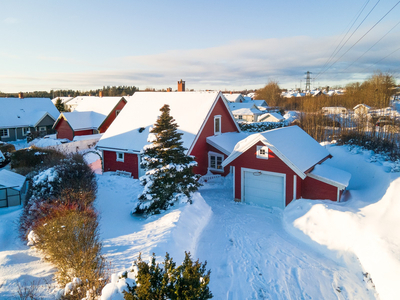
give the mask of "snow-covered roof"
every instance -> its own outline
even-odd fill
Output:
[[[210,111],[216,101],[222,94],[218,92],[136,92],[127,103],[124,108],[102,137],[97,145],[98,149],[115,149],[127,152],[139,152],[148,142],[149,131],[161,114],[160,109],[167,103],[170,107],[170,115],[175,119],[178,126],[178,132],[182,133],[183,146],[188,149],[190,148],[200,130]]]
[[[232,102],[234,103],[228,103],[229,107],[231,110],[231,111],[239,109],[247,108],[248,109],[253,108],[258,109],[255,103],[249,102],[242,103],[238,103]]]
[[[94,129],[98,129],[105,119],[106,119],[107,115],[102,114],[90,111],[86,111],[80,112],[76,110],[72,112],[66,112],[62,113],[57,121],[54,125],[55,127],[59,120],[63,118],[68,122],[74,131],[79,130]]]
[[[1,117],[0,118],[0,128],[30,127],[35,127],[47,114],[55,120],[57,119],[60,113],[54,105],[49,98],[0,98]]]
[[[55,97],[57,98],[53,98],[51,101],[54,103],[52,104],[56,104],[57,100],[60,99],[61,99],[61,102],[64,103],[65,103],[73,99],[73,97]]]
[[[257,108],[251,107],[253,108],[244,108],[234,109],[232,110],[232,114],[237,115],[260,115],[264,113],[265,112],[261,111]]]
[[[222,164],[223,168],[255,144],[260,141],[268,147],[295,172],[303,179],[306,177],[305,172],[311,168],[322,160],[330,155],[328,151],[298,126],[291,126],[267,131],[260,133],[256,133],[237,143],[233,151]]]
[[[207,137],[207,143],[219,150],[227,155],[230,155],[234,149],[235,145],[240,141],[244,139],[250,135],[252,133],[244,132],[228,132],[223,134]]]
[[[253,103],[257,106],[268,106],[265,100],[252,100]]]
[[[271,112],[272,113],[267,113],[264,115],[263,115],[261,120],[267,122],[279,122],[284,120],[284,117],[281,115],[277,113]]]
[[[359,104],[357,105],[353,108],[354,110],[358,108],[363,106],[364,107],[368,109],[368,110],[372,108],[371,107],[365,104]]]
[[[246,100],[245,99],[240,93],[234,93],[230,94],[223,94],[226,99],[230,102],[240,101],[238,99],[238,98],[242,98],[242,100]]]
[[[349,182],[351,178],[351,174],[347,172],[328,165],[323,163],[319,165],[316,165],[312,171],[308,174],[307,175],[312,178],[318,179],[325,182],[329,184],[332,184],[342,189],[343,189],[349,185]]]
[[[23,186],[26,179],[26,177],[24,176],[11,171],[5,170],[7,169],[3,169],[1,170],[0,171],[0,186],[2,186],[12,188],[19,191]]]
[[[75,111],[82,112],[89,112],[89,111],[108,116],[110,113],[123,97],[81,97],[83,98],[75,109]]]

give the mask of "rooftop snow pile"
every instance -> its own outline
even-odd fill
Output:
[[[1,170],[0,171],[0,186],[9,187],[19,191],[23,186],[26,179],[26,177],[16,173],[3,169]]]

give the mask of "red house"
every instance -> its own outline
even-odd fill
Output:
[[[65,138],[72,141],[75,136],[88,135],[100,133],[104,133],[115,119],[116,117],[123,108],[127,102],[124,97],[85,97],[73,112],[62,112],[53,127],[57,133],[57,138]]]
[[[129,173],[133,178],[137,178],[144,174],[144,170],[140,168],[140,153],[144,146],[148,144],[149,131],[161,113],[159,109],[167,103],[170,107],[170,113],[178,125],[178,131],[182,133],[183,146],[187,149],[187,154],[195,156],[198,166],[194,169],[195,173],[204,175],[208,172],[224,175],[228,173],[230,169],[222,167],[222,162],[228,155],[215,148],[207,142],[207,137],[220,135],[224,133],[232,132],[239,133],[240,130],[230,111],[225,99],[220,92],[137,92],[132,96],[122,112],[99,141],[96,148],[103,152],[103,171],[124,171]]]
[[[330,153],[297,125],[254,134],[238,142],[232,151],[229,144],[222,134],[220,137],[209,138],[209,142],[226,154],[231,153],[222,163],[222,167],[230,167],[234,179],[234,201],[253,203],[258,205],[283,208],[292,201],[299,198],[316,199],[327,199],[339,202],[342,193],[348,185],[351,175],[346,172],[322,163],[331,157]]]

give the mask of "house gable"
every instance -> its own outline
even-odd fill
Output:
[[[121,98],[121,99],[110,112],[106,118],[98,128],[99,133],[104,133],[109,127],[113,121],[114,121],[117,116],[117,111],[121,111],[126,104],[128,102],[124,99],[126,98]]]
[[[57,121],[54,125],[53,128],[57,131],[57,135],[56,135],[58,139],[62,139],[64,138],[69,140],[72,141],[74,137],[74,132],[72,128],[64,116],[61,114]]]

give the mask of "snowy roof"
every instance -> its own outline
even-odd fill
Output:
[[[233,151],[229,156],[222,164],[223,166],[227,165],[255,144],[260,141],[270,148],[273,152],[299,175],[303,179],[306,177],[305,172],[325,158],[330,155],[328,151],[298,126],[291,126],[267,131],[260,133],[256,133],[237,143]]]
[[[189,149],[194,141],[216,100],[222,95],[218,92],[136,92],[131,98],[116,119],[104,134],[96,146],[101,149],[116,149],[128,152],[139,152],[149,142],[147,141],[150,129],[161,115],[160,108],[166,104],[170,105],[170,115],[175,119],[178,126],[178,132],[183,133],[182,139],[184,148]]]
[[[73,97],[57,97],[55,98],[54,98],[51,100],[53,104],[56,104],[57,100],[60,99],[61,99],[61,102],[64,103],[65,103],[73,99]]]
[[[265,100],[252,100],[253,103],[257,106],[268,106]]]
[[[307,175],[313,178],[315,178],[336,186],[343,189],[349,185],[349,182],[351,178],[351,174],[347,172],[325,164],[319,164],[321,165],[316,165],[312,171],[308,174]]]
[[[245,108],[233,109],[232,112],[235,115],[260,115],[264,113],[265,112],[261,111],[257,108],[251,107],[253,108]]]
[[[232,102],[234,103],[228,103],[229,107],[232,111],[238,109],[248,108],[247,109],[253,108],[258,109],[255,103],[250,102],[240,103],[236,103]]]
[[[75,110],[75,111],[82,112],[89,112],[89,111],[108,116],[110,113],[123,97],[81,97],[82,99],[79,103]]]
[[[80,112],[76,110],[72,112],[66,112],[62,113],[57,121],[54,125],[55,127],[59,120],[63,118],[68,121],[68,122],[74,131],[77,130],[94,129],[98,129],[105,119],[106,119],[107,115],[102,114],[90,111],[86,111]]]
[[[0,98],[1,115],[0,122],[0,128],[29,127],[34,127],[48,114],[55,120],[59,117],[59,112],[49,98]]]
[[[0,170],[0,186],[8,187],[13,188],[17,190],[20,190],[24,184],[26,177],[11,171],[5,170],[7,169],[4,169]]]
[[[263,121],[268,122],[278,122],[284,120],[284,117],[281,115],[277,113],[272,112],[270,113],[266,113],[262,118]]]
[[[368,109],[368,110],[372,108],[371,107],[365,104],[359,104],[357,105],[353,108],[354,110],[362,106]]]
[[[250,135],[252,133],[242,132],[227,132],[229,133],[225,133],[218,135],[207,137],[207,143],[219,150],[227,155],[230,155],[234,149],[235,145],[240,141],[244,139]]]
[[[231,94],[223,94],[226,99],[230,102],[235,102],[238,98],[242,97],[240,98],[243,98],[243,100],[245,100],[243,96],[239,93],[233,93]]]

